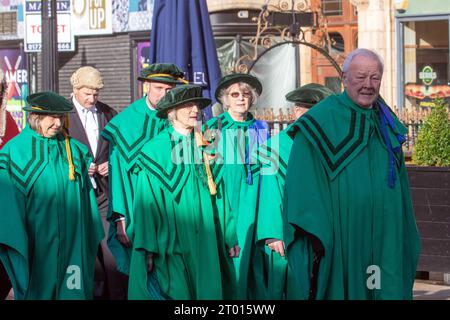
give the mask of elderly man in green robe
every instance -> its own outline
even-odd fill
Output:
[[[301,290],[292,279],[292,273],[288,268],[288,264],[286,259],[283,232],[282,205],[286,170],[293,141],[288,132],[292,130],[290,126],[259,147],[256,154],[256,174],[260,173],[260,190],[257,209],[257,223],[255,241],[258,249],[265,252],[265,272],[261,272],[261,278],[255,280],[265,284],[265,292],[264,299],[301,299]],[[297,118],[300,117],[316,104],[334,93],[329,89],[321,84],[310,83],[293,90],[286,95],[286,100],[294,103],[294,112]]]
[[[158,116],[169,119],[170,126],[146,144],[138,155],[135,166],[131,169],[136,177],[134,202],[135,224],[135,233],[130,271],[129,292],[129,299],[222,299],[221,268],[216,237],[215,217],[212,197],[215,193],[215,187],[202,145],[203,139],[196,140],[196,135],[201,131],[193,132],[201,117],[201,110],[210,104],[211,100],[202,97],[202,87],[194,85],[183,85],[173,89],[157,104]]]
[[[320,299],[412,299],[412,291],[420,247],[419,238],[412,207],[402,147],[406,130],[379,95],[379,91],[383,72],[383,63],[376,53],[366,49],[357,49],[348,55],[343,66],[343,80],[345,91],[337,96],[331,96],[319,103],[296,122],[291,133],[294,138],[287,169],[284,200],[285,228],[284,237],[287,249],[287,256],[298,286],[303,288],[303,298]]]
[[[156,105],[165,94],[177,84],[186,82],[183,78],[183,72],[176,66],[172,64],[152,64],[142,70],[139,80],[144,82],[144,88],[147,92],[146,96],[134,102],[111,120],[102,132],[102,136],[109,141],[110,148],[109,163],[109,172],[110,194],[108,219],[111,224],[109,235],[108,244],[115,258],[118,271],[128,275],[134,224],[132,205],[134,193],[134,185],[133,176],[129,174],[129,170],[134,164],[138,154],[143,146],[167,126],[167,119],[160,119],[156,114]]]
[[[94,267],[98,246],[104,235],[100,216],[88,172],[89,166],[92,160],[86,147],[68,136],[64,124],[67,114],[72,108],[71,102],[52,92],[42,92],[27,96],[28,106],[23,109],[29,112],[28,125],[21,133],[7,143],[0,152],[0,204],[1,208],[0,221],[0,258],[12,282],[15,299],[76,299],[93,299]]]

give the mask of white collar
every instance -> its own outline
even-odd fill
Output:
[[[150,104],[147,98],[147,95],[145,98],[145,101],[149,109],[153,111],[157,109],[155,107],[151,105],[151,102]]]
[[[75,96],[72,96],[72,99],[73,103],[77,110],[79,114],[85,113],[90,111],[94,113],[98,112],[97,111],[96,105],[90,108],[89,109],[84,107],[76,100]]]

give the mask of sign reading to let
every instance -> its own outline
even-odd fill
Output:
[[[108,0],[72,0],[72,19],[74,27],[74,31],[75,35],[111,34],[112,34],[112,1]]]
[[[42,47],[42,34],[41,11],[42,4],[40,0],[24,0],[25,26],[25,46],[24,50],[27,52],[40,52]],[[70,0],[57,0],[57,27],[58,51],[75,51],[75,46],[74,35],[72,31],[72,24],[70,8]]]

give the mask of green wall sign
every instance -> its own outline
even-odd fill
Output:
[[[436,78],[437,78],[437,74],[436,73],[431,66],[424,66],[422,70],[419,74],[419,77],[425,85],[431,85]]]

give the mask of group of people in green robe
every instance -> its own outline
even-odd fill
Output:
[[[110,194],[108,243],[119,271],[129,276],[128,299],[170,300],[175,299],[411,299],[419,248],[419,239],[414,217],[402,149],[405,129],[379,94],[384,64],[376,53],[365,49],[357,49],[348,55],[343,66],[344,91],[338,95],[318,84],[308,84],[287,94],[286,99],[294,103],[298,120],[271,138],[269,124],[255,118],[249,110],[255,105],[263,89],[260,81],[252,75],[237,73],[223,76],[214,92],[224,112],[204,122],[202,110],[211,104],[211,100],[202,96],[202,87],[186,83],[181,70],[173,64],[153,64],[142,70],[139,80],[143,81],[147,94],[113,118],[102,132],[110,147],[109,172]],[[90,161],[84,146],[68,136],[64,128],[64,116],[71,108],[65,99],[53,93],[46,92],[28,96],[29,125],[0,151],[1,206],[8,200],[8,207],[0,215],[0,259],[11,280],[16,299],[92,299],[95,250],[104,235],[87,171]]]

